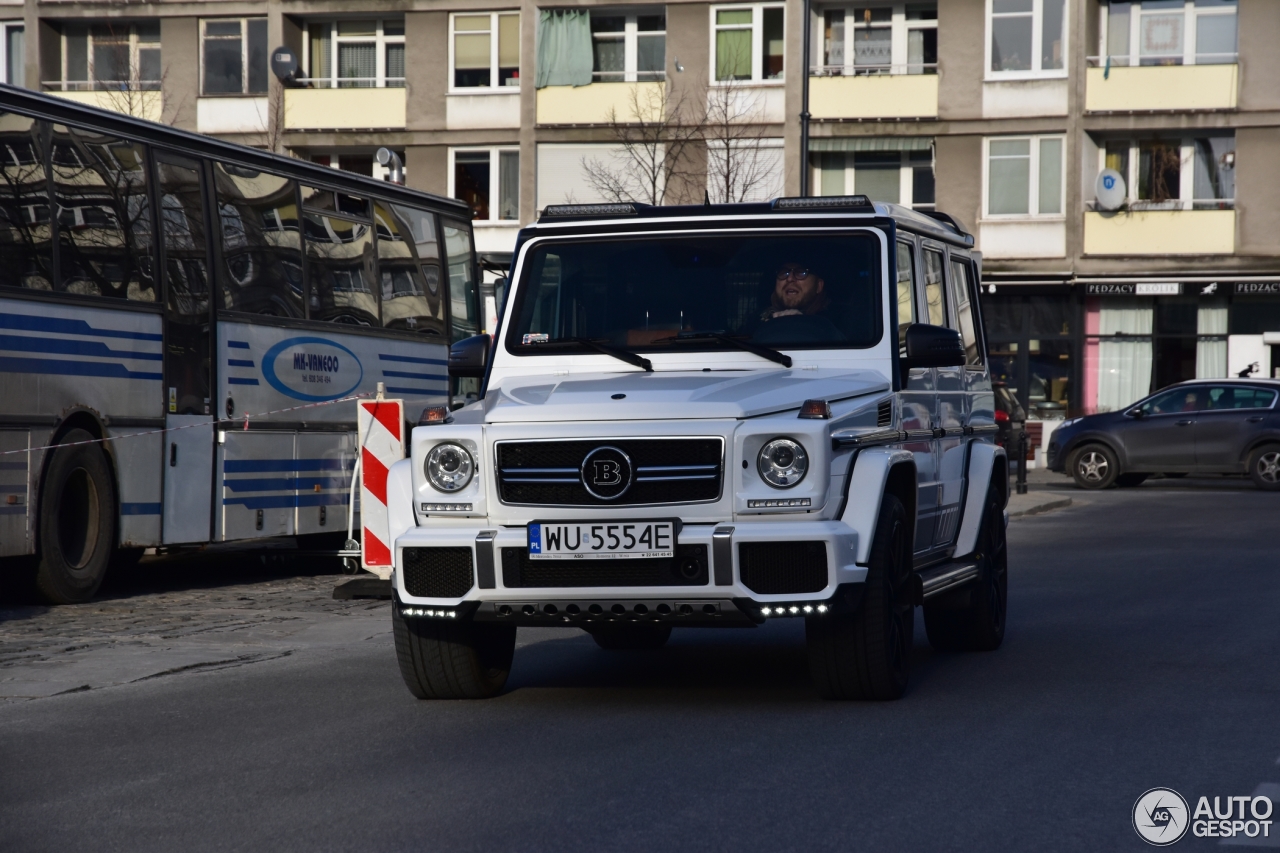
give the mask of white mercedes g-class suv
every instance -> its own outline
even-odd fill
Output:
[[[387,490],[393,552],[393,634],[403,678],[417,698],[485,698],[501,691],[511,668],[518,625],[583,629],[604,649],[657,649],[680,627],[755,627],[777,618],[804,618],[813,681],[822,697],[893,699],[907,686],[916,605],[922,605],[929,640],[936,648],[990,650],[1001,645],[1005,628],[1007,460],[998,445],[978,301],[979,255],[954,219],[852,197],[778,199],[770,203],[669,207],[624,204],[551,206],[519,236],[498,333],[458,341],[450,352],[451,375],[482,377],[479,400],[458,409],[428,408],[412,433],[411,457],[390,467]]]

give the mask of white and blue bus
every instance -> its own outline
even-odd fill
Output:
[[[0,86],[0,556],[1,571],[33,570],[40,595],[54,603],[83,601],[94,595],[108,567],[156,547],[328,534],[341,543],[347,530],[355,445],[356,395],[369,394],[382,382],[388,395],[406,399],[406,413],[449,399],[448,343],[478,332],[477,267],[468,210],[462,203],[6,86]]]

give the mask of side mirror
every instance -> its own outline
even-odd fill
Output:
[[[450,376],[460,378],[483,378],[485,371],[489,352],[491,345],[491,336],[486,333],[469,337],[455,343],[450,347],[448,367]]]
[[[1142,419],[1147,415],[1142,409],[1138,408],[1134,408],[1126,412],[1126,416],[1127,415],[1135,419]]]
[[[959,332],[949,328],[917,323],[909,326],[906,332],[905,339],[906,356],[904,362],[906,368],[965,366],[967,360],[964,345]]]

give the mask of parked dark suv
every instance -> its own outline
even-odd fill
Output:
[[[1094,489],[1137,485],[1154,473],[1181,475],[1192,473],[1247,473],[1259,488],[1280,491],[1280,410],[1276,407],[1280,392],[1280,380],[1195,380],[1169,386],[1126,409],[1067,420],[1054,433],[1047,453],[1051,470],[1069,473],[1080,488]]]

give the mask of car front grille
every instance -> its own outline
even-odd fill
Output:
[[[743,543],[739,544],[739,569],[742,584],[755,593],[767,595],[812,593],[820,591],[826,587],[828,580],[826,546],[820,541],[802,542],[765,542]]]
[[[502,549],[503,586],[510,588],[620,587],[631,586],[704,586],[708,584],[707,545],[677,545],[675,558],[646,559],[531,560],[525,548],[509,547]]]
[[[497,479],[501,501],[505,504],[571,506],[630,506],[709,502],[720,498],[723,475],[723,439],[713,438],[613,439],[522,442],[501,442],[497,444]],[[631,460],[633,481],[625,492],[613,499],[603,499],[592,494],[584,486],[581,470],[587,455],[600,448],[617,448]]]
[[[410,596],[438,598],[459,598],[466,594],[473,584],[472,548],[467,547],[446,547],[442,548],[405,548],[403,554],[404,589]]]

